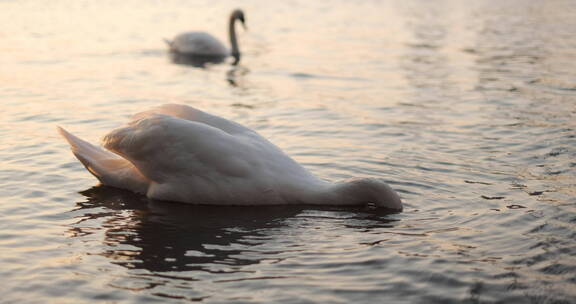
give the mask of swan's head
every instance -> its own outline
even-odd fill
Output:
[[[240,9],[235,9],[232,13],[230,19],[233,20],[239,20],[242,24],[245,30],[247,29],[245,21],[245,17],[244,12]]]
[[[341,188],[345,199],[354,204],[363,205],[373,204],[377,207],[391,209],[401,211],[403,208],[401,200],[398,194],[388,185],[383,181],[373,178],[364,178],[362,179],[353,179],[341,184]]]

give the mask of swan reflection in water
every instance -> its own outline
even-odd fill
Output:
[[[213,273],[239,272],[239,267],[260,263],[264,260],[282,260],[281,255],[288,253],[298,255],[298,246],[292,246],[278,240],[278,235],[284,235],[297,218],[308,212],[344,212],[355,215],[344,224],[344,228],[355,229],[372,229],[368,226],[361,226],[368,220],[373,223],[375,219],[379,229],[386,225],[392,227],[393,220],[383,217],[389,213],[380,209],[297,206],[274,206],[240,207],[210,206],[154,201],[128,191],[105,186],[98,186],[80,192],[87,197],[86,201],[78,202],[75,211],[81,213],[69,231],[73,237],[83,237],[100,230],[104,231],[104,246],[99,254],[110,259],[111,263],[131,269],[143,269],[153,272],[203,271]],[[343,220],[335,216],[334,221]],[[325,213],[319,218],[327,218]]]
[[[201,68],[204,69],[209,67],[209,65],[218,64],[223,62],[227,59],[221,57],[201,56],[189,56],[176,53],[169,53],[170,59],[172,63],[181,65],[185,65],[197,68]],[[244,87],[243,82],[243,78],[250,72],[248,68],[236,64],[232,64],[230,69],[226,73],[226,81],[233,87]]]
[[[244,80],[245,76],[250,72],[248,68],[242,66],[236,65],[226,72],[226,79],[229,85],[233,87],[242,89],[246,89],[246,84]]]
[[[239,258],[246,248],[259,245],[266,241],[266,231],[284,226],[284,220],[300,213],[302,209],[284,206],[264,207],[228,207],[195,205],[156,201],[119,189],[103,186],[97,186],[82,192],[88,199],[83,202],[78,202],[76,211],[83,210],[79,221],[74,224],[70,231],[74,237],[80,237],[99,229],[104,229],[104,251],[100,254],[111,259],[112,263],[132,269],[144,269],[154,272],[204,270],[210,272],[220,272],[221,266],[258,264],[258,260]],[[87,225],[86,221],[99,220]]]

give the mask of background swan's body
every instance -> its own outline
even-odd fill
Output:
[[[230,51],[216,38],[209,33],[201,32],[187,32],[178,35],[171,41],[169,43],[171,50],[180,54],[202,56],[206,56],[225,57],[230,55]]]
[[[220,59],[232,55],[235,59],[234,64],[238,63],[240,59],[240,52],[236,35],[235,27],[235,23],[238,19],[245,27],[245,19],[243,11],[237,9],[232,12],[229,21],[229,37],[231,49],[229,50],[216,38],[208,33],[202,32],[188,32],[179,34],[171,41],[166,40],[171,52],[181,56],[190,56],[213,57],[216,59]]]
[[[291,204],[342,205],[360,205],[372,203],[378,206],[399,210],[403,209],[400,198],[388,185],[375,179],[361,179],[335,184],[323,181],[317,178],[274,145],[254,131],[234,122],[206,113],[188,106],[168,104],[135,115],[127,126],[114,130],[104,138],[103,144],[109,151],[104,150],[80,139],[60,128],[61,133],[71,145],[73,152],[86,168],[104,184],[145,194],[150,198],[154,199],[204,204],[225,205],[268,205]]]

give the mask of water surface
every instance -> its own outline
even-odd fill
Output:
[[[0,1],[0,82],[0,270],[2,303],[175,303],[188,302],[227,303],[576,303],[576,21],[576,4],[571,1],[376,1],[296,1],[272,3],[257,1]],[[140,110],[167,102],[188,104],[234,120],[257,130],[323,179],[338,180],[359,176],[382,178],[399,191],[405,203],[404,213],[392,214],[369,209],[289,207],[242,208],[195,206],[151,201],[124,191],[103,187],[77,162],[55,130],[57,124],[93,142]],[[228,13],[237,6],[245,9],[249,31],[239,31],[243,58],[237,68],[226,63],[201,69],[171,62],[162,40],[185,30],[205,30],[224,40]]]

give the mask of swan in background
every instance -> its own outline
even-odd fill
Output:
[[[68,141],[75,156],[102,184],[144,194],[151,199],[213,205],[274,205],[293,204],[316,205],[372,205],[402,211],[402,204],[398,194],[385,183],[374,178],[358,179],[336,183],[327,182],[317,178],[273,144],[254,131],[239,124],[185,105],[167,104],[134,115],[127,125],[112,131],[103,138],[103,145],[107,150],[93,145],[71,134],[59,127],[60,134]]]
[[[238,64],[241,57],[236,34],[235,24],[238,19],[246,30],[244,12],[238,8],[232,12],[229,21],[229,38],[231,46],[231,50],[229,50],[216,38],[208,33],[202,32],[188,32],[179,34],[171,41],[165,40],[169,47],[171,52],[178,56],[189,57],[201,57],[208,61],[221,62],[226,57],[230,55],[234,57],[234,61],[233,64]]]

